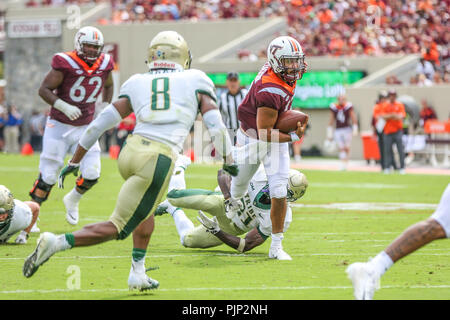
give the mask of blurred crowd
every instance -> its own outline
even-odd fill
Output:
[[[307,56],[378,55],[394,53],[399,54],[422,54],[427,60],[439,65],[441,60],[449,58],[450,52],[448,44],[450,39],[450,1],[426,0],[337,0],[333,1],[317,0],[204,0],[197,1],[187,0],[43,0],[29,0],[27,5],[58,5],[76,3],[83,4],[110,1],[112,5],[112,13],[110,21],[103,19],[98,22],[105,24],[114,24],[168,20],[208,20],[234,18],[286,17],[288,24],[288,34],[299,40]],[[239,58],[250,59],[263,55],[263,52],[244,52],[239,53]]]

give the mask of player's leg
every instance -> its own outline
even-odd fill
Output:
[[[69,147],[63,137],[63,135],[66,129],[66,126],[56,121],[49,119],[43,136],[43,149],[40,156],[39,169],[39,176],[29,193],[31,200],[37,203],[41,206],[44,201],[46,201],[52,188],[57,181],[60,168],[64,165],[64,159]]]
[[[354,289],[354,294],[356,299],[372,299],[375,290],[379,288],[379,278],[397,261],[429,243],[435,240],[445,238],[450,238],[450,185],[448,185],[442,196],[437,209],[429,219],[419,222],[408,228],[384,250],[367,263],[354,263],[348,267],[347,272],[353,283]]]
[[[77,225],[79,218],[79,203],[84,193],[91,189],[99,180],[101,168],[101,163],[100,159],[101,151],[98,141],[97,141],[86,154],[80,164],[80,174],[76,181],[75,187],[68,193],[64,196],[63,200],[66,210],[66,220],[72,225]]]
[[[186,188],[185,175],[185,171],[191,163],[190,158],[183,155],[178,155],[177,161],[175,163],[174,170],[171,177],[168,188],[169,192],[174,189],[182,190]],[[159,216],[168,213],[174,214],[173,213],[177,208],[170,204],[166,198],[157,208],[154,213],[155,216]]]
[[[384,155],[384,161],[385,159],[384,168],[384,173],[390,173],[391,167],[394,161],[393,148],[392,150],[393,144],[393,139],[392,134],[383,134]]]
[[[393,139],[397,149],[399,156],[400,167],[399,170],[400,173],[403,174],[406,172],[404,171],[405,165],[405,153],[404,149],[403,140],[402,141],[403,134],[402,130],[400,130],[393,135]]]
[[[289,173],[290,163],[288,145],[287,143],[273,143],[270,152],[264,160],[264,166],[268,180],[271,199],[271,212],[270,214],[272,226],[272,232],[271,236],[272,240],[269,252],[269,257],[281,260],[291,260],[290,256],[282,249],[283,232],[286,214],[287,204],[286,198],[287,196],[287,188]]]

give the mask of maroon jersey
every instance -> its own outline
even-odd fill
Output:
[[[247,132],[249,135],[251,131],[257,133],[256,117],[258,107],[267,107],[272,108],[278,111],[278,115],[281,113],[291,109],[296,83],[292,86],[286,83],[276,75],[268,63],[266,63],[262,68],[254,80],[245,98],[240,105],[238,109],[238,118],[241,124],[241,128],[245,131],[252,129],[252,130]]]
[[[333,113],[336,120],[336,128],[341,128],[350,127],[351,118],[350,113],[353,108],[352,103],[348,102],[344,105],[337,105],[333,103],[330,105],[330,109]]]
[[[53,56],[51,64],[52,68],[61,72],[64,74],[64,79],[60,86],[55,90],[55,94],[64,101],[81,109],[82,115],[76,120],[72,121],[62,112],[52,107],[50,111],[50,117],[64,123],[76,126],[88,124],[93,120],[96,101],[110,72],[114,69],[114,63],[112,57],[108,54],[102,53],[91,67],[85,61],[78,57],[75,51],[70,52],[58,53]]]

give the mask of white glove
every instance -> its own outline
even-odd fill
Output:
[[[207,230],[209,232],[212,234],[215,234],[219,232],[220,230],[219,224],[216,216],[212,216],[214,217],[212,219],[208,217],[200,210],[199,211],[199,215],[197,218],[199,221]]]
[[[239,210],[241,210],[240,203],[240,201],[229,198],[224,201],[225,209],[225,211],[227,218],[231,219],[236,215]]]
[[[327,139],[329,140],[333,140],[333,127],[329,126],[327,128]]]
[[[28,237],[28,233],[24,232],[26,231],[21,231],[21,232],[17,237],[15,240],[15,243],[20,244],[26,244],[27,242]]]
[[[353,124],[352,129],[353,127],[353,136],[357,136],[358,134],[358,126],[357,124]]]
[[[82,114],[81,110],[77,107],[70,104],[60,99],[57,99],[54,104],[53,107],[59,110],[65,114],[71,121],[75,120],[81,116]]]

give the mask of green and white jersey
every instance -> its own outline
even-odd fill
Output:
[[[10,220],[9,224],[0,229],[0,243],[7,242],[11,236],[18,232],[23,230],[29,226],[32,220],[32,212],[30,207],[26,204],[20,200],[14,199],[14,206],[12,219]]]
[[[241,210],[233,217],[232,222],[240,229],[247,232],[256,227],[257,227],[260,233],[267,237],[271,236],[272,227],[270,213],[271,205],[266,203],[264,198],[268,196],[264,191],[269,189],[267,177],[263,167],[261,166],[255,174],[249,184],[248,191],[244,197],[240,199],[243,204],[243,209]],[[286,212],[284,231],[286,231],[292,219],[292,210],[288,205]]]
[[[196,119],[199,109],[198,93],[207,94],[216,101],[214,85],[205,73],[197,69],[181,70],[164,70],[160,69],[143,74],[136,74],[129,78],[121,87],[119,97],[128,97],[136,117],[136,125],[133,133],[167,144],[173,148],[178,154],[182,149],[183,143]]]

